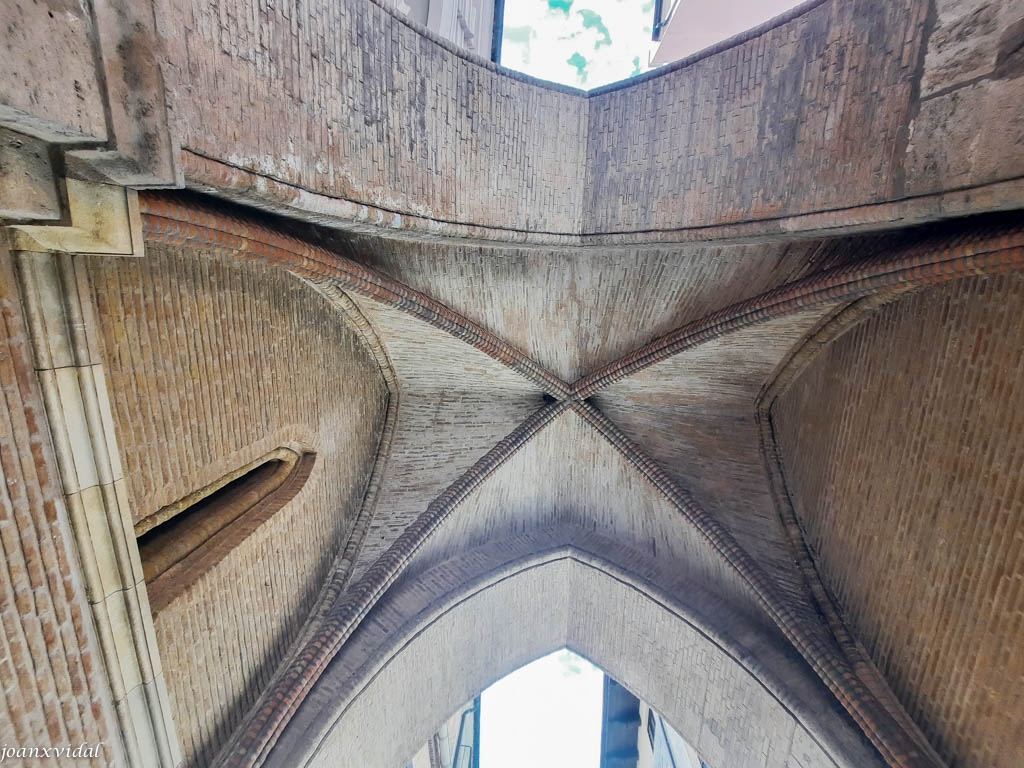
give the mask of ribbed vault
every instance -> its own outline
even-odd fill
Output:
[[[10,415],[0,439],[7,496],[3,511],[5,653],[3,741],[102,739],[115,763],[179,765],[160,661],[213,688],[234,714],[222,720],[204,695],[176,694],[186,731],[217,731],[186,759],[190,768],[312,764],[340,755],[342,763],[391,768],[453,707],[511,667],[564,643],[580,650],[659,709],[718,766],[760,764],[982,768],[1020,761],[1022,606],[1020,418],[1022,312],[1010,283],[1024,273],[1023,7],[1019,0],[809,0],[782,17],[659,71],[587,93],[532,80],[458,50],[395,12],[393,0],[87,0],[11,3],[0,67],[0,331],[0,376]],[[201,444],[264,455],[250,439],[225,447],[219,422],[187,417],[189,390],[228,420],[269,425],[258,409],[274,407],[290,440],[317,445],[320,471],[341,460],[350,490],[321,498],[314,515],[289,518],[289,530],[334,530],[316,541],[263,527],[256,566],[221,570],[215,600],[192,594],[195,625],[152,624],[127,510],[169,503],[225,475]],[[237,606],[262,636],[231,641],[261,668],[252,685],[219,665],[232,651],[197,651],[209,624]],[[169,476],[160,480],[129,456],[134,506],[119,489],[118,431],[146,441]],[[107,419],[103,400],[122,410],[137,382],[165,418],[161,430],[138,412]],[[303,386],[276,388],[244,355],[255,349]],[[177,250],[202,280],[165,279],[156,268]],[[373,384],[371,425],[349,397],[358,378]],[[95,343],[97,321],[111,330],[130,317],[139,330]],[[130,313],[108,292],[134,271]],[[253,207],[264,216],[212,205],[200,194]],[[204,374],[221,357],[228,379]],[[351,365],[330,352],[357,349]],[[176,188],[192,196],[136,191]]]
[[[366,686],[367,659],[386,650],[385,633],[417,643],[419,630],[401,622],[406,591],[439,584],[469,551],[484,552],[488,543],[519,541],[557,529],[557,546],[586,552],[631,574],[648,573],[642,588],[652,595],[693,591],[748,627],[741,635],[802,659],[797,685],[842,707],[821,746],[823,759],[843,765],[865,736],[885,764],[938,767],[941,761],[889,691],[882,676],[820,606],[820,587],[799,559],[786,519],[778,514],[759,444],[758,400],[797,346],[849,303],[874,295],[890,299],[902,292],[972,274],[1017,270],[1024,259],[1024,236],[1008,221],[994,219],[891,236],[792,245],[735,246],[687,251],[564,258],[569,278],[546,281],[536,254],[459,252],[448,262],[445,245],[432,253],[376,253],[368,240],[358,238],[332,249],[283,235],[245,218],[149,194],[141,199],[149,238],[194,241],[246,258],[258,258],[347,295],[372,329],[395,372],[400,405],[375,504],[354,568],[346,570],[308,636],[224,756],[226,766],[276,764],[336,739],[322,721],[342,700],[336,696],[340,659],[361,649],[365,660],[341,675],[353,687]],[[520,646],[454,693],[453,708],[493,678],[569,638],[585,645],[582,629]],[[626,648],[592,648],[586,653],[628,685],[642,689],[641,670],[623,668]],[[658,279],[624,286],[630,257],[657,266]],[[482,577],[496,572],[508,558],[499,546],[477,570]],[[625,329],[600,343],[574,329],[606,326]],[[738,742],[721,753],[723,759],[744,759]],[[466,640],[453,628],[446,636],[454,648]],[[564,590],[567,578],[557,577],[549,588]],[[769,733],[771,714],[755,724]],[[380,621],[378,640],[366,637]],[[430,726],[447,712],[432,711]],[[406,657],[393,647],[394,664]],[[681,620],[697,621],[698,609]],[[723,631],[712,616],[707,626]]]

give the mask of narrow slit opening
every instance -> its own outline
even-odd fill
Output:
[[[315,454],[309,453],[299,454],[289,449],[281,448],[162,509],[136,525],[137,541],[145,581],[149,589],[154,612],[182,592],[258,526],[295,495],[308,476]]]

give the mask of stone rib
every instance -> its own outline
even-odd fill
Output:
[[[792,505],[784,476],[781,456],[772,421],[772,412],[776,401],[824,349],[847,330],[903,294],[903,289],[873,295],[847,306],[813,330],[794,351],[773,380],[764,387],[756,405],[756,416],[763,457],[772,497],[790,544],[792,555],[809,587],[809,598],[814,602],[850,666],[892,718],[923,744],[928,744],[927,739],[896,697],[888,683],[863,646],[850,631],[839,608],[825,586],[814,562]]]
[[[427,296],[383,275],[321,247],[306,243],[295,237],[278,233],[270,228],[249,220],[185,202],[172,194],[146,192],[138,195],[145,235],[148,240],[172,244],[208,248],[237,255],[245,255],[288,270],[308,280],[317,281],[329,280],[342,288],[395,308],[444,331],[470,345],[531,381],[547,394],[560,399],[569,396],[569,387],[557,377],[516,349],[477,324]]]
[[[944,764],[919,733],[908,733],[903,722],[895,720],[874,694],[862,682],[850,665],[819,632],[815,632],[788,604],[764,569],[745,551],[728,531],[684,490],[673,482],[663,470],[594,406],[585,402],[575,402],[572,407],[622,454],[630,463],[662,493],[699,532],[730,567],[734,569],[751,588],[758,601],[787,638],[807,661],[861,728],[890,765],[906,768],[940,768]]]
[[[433,501],[427,508],[345,594],[344,599],[329,610],[318,630],[266,698],[263,707],[256,712],[221,763],[225,768],[246,768],[261,765],[281,732],[331,660],[367,613],[395,580],[426,540],[461,502],[535,435],[572,405],[565,400],[546,405],[509,434]]]
[[[753,298],[732,305],[668,333],[610,364],[580,379],[572,385],[573,398],[584,400],[613,383],[665,360],[674,355],[741,328],[761,323],[836,300],[851,300],[879,292],[902,288],[907,289],[944,282],[980,272],[989,273],[1024,268],[1024,230],[1014,229],[993,229],[969,233],[944,246],[927,240],[888,259],[871,259],[820,273],[784,285]]]

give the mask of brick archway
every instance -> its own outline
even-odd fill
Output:
[[[485,545],[437,566],[416,579],[399,583],[367,616],[309,694],[266,759],[266,766],[326,766],[358,760],[377,766],[400,766],[448,714],[505,674],[553,650],[566,646],[585,656],[650,703],[714,764],[748,764],[754,755],[767,754],[781,766],[791,754],[808,766],[870,766],[883,764],[810,669],[773,628],[746,617],[696,584],[681,581],[669,594],[651,585],[664,575],[635,566],[635,552],[599,536],[570,528],[556,528]]]

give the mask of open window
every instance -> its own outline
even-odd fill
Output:
[[[143,570],[152,610],[155,614],[186,590],[296,495],[309,476],[315,461],[315,454],[282,447],[167,506],[136,524],[135,528]]]

